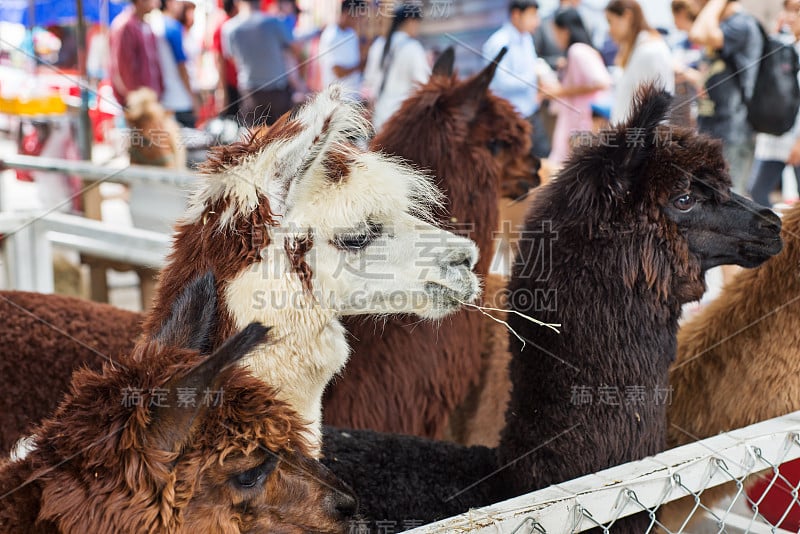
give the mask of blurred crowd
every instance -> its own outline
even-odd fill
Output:
[[[652,27],[637,0],[611,0],[604,9],[604,21],[581,7],[581,0],[561,0],[557,11],[542,18],[536,0],[510,0],[507,21],[483,43],[482,54],[487,63],[506,47],[491,89],[508,100],[533,126],[533,153],[558,169],[584,133],[627,118],[637,86],[654,80],[676,96],[673,121],[721,139],[737,192],[750,192],[759,203],[770,204],[770,195],[781,182],[787,164],[800,176],[800,144],[797,126],[778,135],[755,131],[748,115],[766,45],[776,39],[791,47],[800,38],[800,0],[786,0],[775,27],[765,29],[737,0],[673,0],[674,29]],[[377,131],[418,84],[428,81],[436,50],[426,50],[419,38],[425,15],[423,4],[415,2],[393,3],[391,13],[381,9],[381,4],[364,0],[342,0],[337,20],[320,31],[302,36],[295,30],[300,11],[294,0],[280,0],[264,11],[260,0],[223,0],[224,15],[214,22],[208,47],[212,53],[216,87],[211,99],[212,115],[229,117],[248,127],[270,124],[313,92],[337,82],[369,109]],[[182,125],[193,128],[210,103],[201,99],[193,81],[201,77],[197,59],[201,46],[190,34],[195,4],[184,0],[132,0],[127,10],[113,21],[110,29],[109,76],[115,97],[125,106],[130,92],[150,87],[164,108]]]

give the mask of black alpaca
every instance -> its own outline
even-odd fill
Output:
[[[365,517],[399,523],[411,517],[430,521],[647,456],[664,450],[669,365],[675,357],[677,328],[681,305],[699,298],[705,290],[703,272],[716,265],[731,263],[753,268],[781,250],[780,219],[770,211],[732,193],[720,143],[684,128],[662,125],[671,102],[667,94],[651,86],[640,89],[633,114],[626,123],[594,137],[576,151],[557,178],[539,190],[528,215],[510,287],[511,308],[544,321],[562,324],[560,335],[511,314],[510,326],[527,340],[524,348],[512,335],[510,372],[513,388],[502,439],[494,457],[489,450],[366,432],[347,435],[331,430],[324,439],[328,465],[358,493]],[[636,518],[616,523],[613,532],[645,532],[646,526]],[[488,476],[486,480],[463,492],[468,485]]]

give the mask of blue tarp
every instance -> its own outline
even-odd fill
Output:
[[[67,24],[74,23],[77,19],[76,0],[1,0],[0,5],[0,21],[29,25],[29,2],[35,2],[35,23],[39,26],[46,26],[56,24]],[[104,22],[100,20],[103,4],[108,4],[109,21],[124,9],[128,2],[111,0],[83,0],[84,16],[87,23]]]

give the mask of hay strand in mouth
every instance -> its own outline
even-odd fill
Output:
[[[497,308],[487,307],[477,305],[464,302],[459,300],[458,302],[464,306],[478,310],[481,313],[492,320],[505,326],[509,332],[513,334],[522,344],[523,351],[527,342],[505,321],[488,313],[491,311],[503,313],[513,313],[539,326],[548,328],[560,335],[560,330],[561,324],[545,323],[515,310],[505,310]]]

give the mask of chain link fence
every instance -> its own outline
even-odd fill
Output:
[[[791,414],[680,447],[640,461],[622,465],[429,525],[409,531],[415,534],[450,533],[468,533],[555,534],[579,532],[597,528],[597,532],[615,533],[614,527],[622,518],[639,513],[649,518],[648,533],[779,533],[800,531],[800,411]]]

